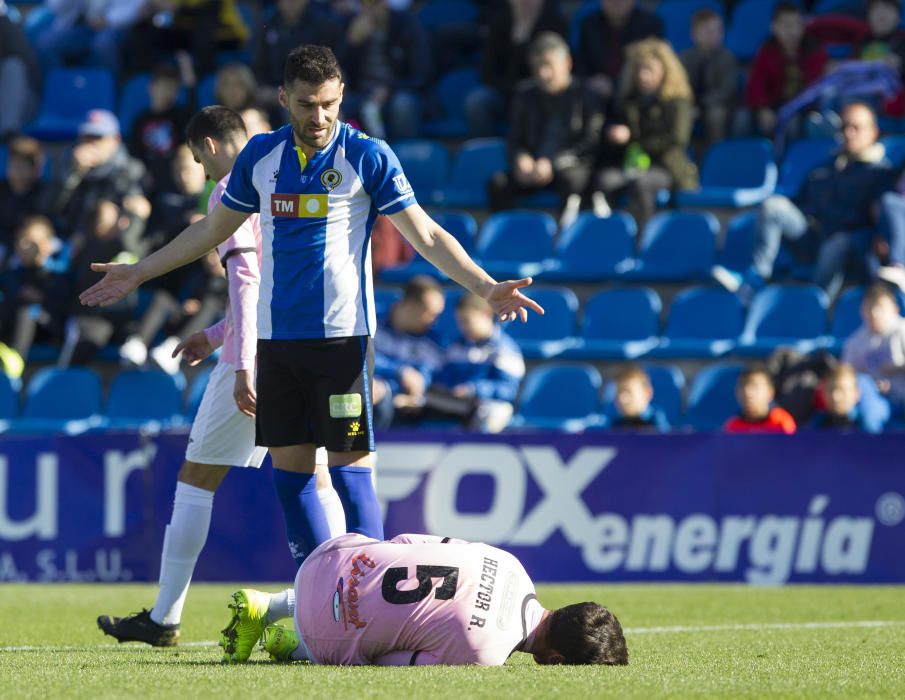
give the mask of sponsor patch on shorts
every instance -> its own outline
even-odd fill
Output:
[[[362,395],[357,394],[330,395],[329,400],[329,405],[330,417],[339,419],[356,418],[362,416]]]

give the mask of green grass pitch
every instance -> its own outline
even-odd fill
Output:
[[[627,698],[700,697],[905,698],[905,587],[813,587],[756,588],[737,586],[638,585],[540,586],[537,593],[547,608],[589,599],[611,606],[625,626],[632,663],[623,668],[537,667],[527,655],[516,655],[505,667],[345,668],[316,667],[305,664],[273,665],[257,652],[248,665],[230,667],[219,664],[219,648],[210,645],[227,619],[226,603],[234,585],[198,585],[191,588],[183,622],[183,647],[173,650],[116,644],[95,628],[97,614],[122,614],[151,605],[156,588],[147,585],[0,585],[0,698],[101,698],[124,697],[175,698],[462,698]]]

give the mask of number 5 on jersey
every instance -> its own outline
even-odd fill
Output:
[[[387,570],[382,581],[382,593],[384,600],[389,603],[398,605],[413,604],[424,600],[430,593],[433,588],[433,578],[443,578],[442,584],[435,589],[435,600],[453,600],[457,589],[459,571],[458,567],[423,565],[417,565],[415,574],[419,584],[417,588],[409,590],[398,590],[397,585],[409,578],[408,567],[394,567]]]

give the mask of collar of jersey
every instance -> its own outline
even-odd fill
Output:
[[[300,146],[296,145],[294,139],[294,133],[290,127],[290,140],[294,150],[297,155],[301,173],[305,170],[309,161],[306,155],[302,151]],[[326,145],[315,153],[315,158],[319,155],[329,150],[337,140],[342,123],[338,119],[334,124],[333,132],[330,139]]]

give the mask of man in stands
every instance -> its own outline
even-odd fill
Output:
[[[426,535],[400,535],[387,542],[351,533],[325,542],[314,551],[298,572],[294,588],[275,595],[245,589],[243,598],[249,605],[235,611],[221,639],[228,661],[247,661],[255,642],[263,636],[262,646],[276,661],[307,660],[320,665],[502,665],[515,650],[531,654],[538,664],[590,664],[627,665],[628,653],[620,622],[607,608],[588,601],[549,611],[538,602],[532,580],[515,556],[485,544]],[[276,619],[293,616],[296,631],[270,624]]]
[[[891,185],[893,173],[882,144],[878,143],[879,131],[874,111],[865,102],[853,102],[842,111],[842,149],[834,161],[811,172],[800,193],[794,200],[782,195],[769,196],[760,207],[751,267],[744,276],[718,266],[712,272],[719,283],[731,291],[739,293],[745,302],[772,277],[781,244],[786,241],[795,256],[816,263],[814,282],[832,295],[840,289],[848,262],[864,262],[871,243],[876,222],[875,210],[879,198]]]

